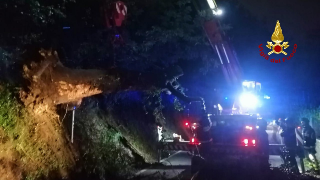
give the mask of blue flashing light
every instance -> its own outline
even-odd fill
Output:
[[[229,99],[227,98],[229,97],[225,97],[225,100]]]
[[[63,29],[70,29],[70,27],[63,27]]]
[[[115,37],[118,38],[121,36],[118,34],[116,34]]]

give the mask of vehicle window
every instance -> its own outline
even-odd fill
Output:
[[[254,118],[232,118],[224,119],[214,118],[216,119],[212,119],[212,121],[213,127],[217,127],[215,128],[222,127],[229,127],[238,128],[242,128],[246,126],[255,126],[256,123]]]

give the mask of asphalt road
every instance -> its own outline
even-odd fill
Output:
[[[191,158],[192,156],[186,151],[177,151],[172,154],[167,158],[162,160],[161,163],[163,165],[157,165],[140,171],[135,175],[139,176],[146,177],[146,179],[152,179],[157,176],[160,177],[168,179],[172,178],[177,177],[177,175],[181,180],[183,178],[178,176],[187,176],[190,175],[191,177],[191,174],[185,173],[190,171],[191,163]],[[277,132],[276,134],[277,128],[271,124],[269,125],[268,126],[267,131],[269,138],[269,143],[272,144],[281,144],[281,139]],[[271,167],[278,167],[283,163],[281,158],[278,156],[274,155],[270,155],[269,158],[269,162],[271,165]],[[299,168],[301,172],[301,168],[299,164]],[[299,160],[297,157],[297,162],[299,162]]]
[[[145,177],[145,179],[152,179],[155,177],[160,177],[160,176],[164,178],[169,179],[179,176],[180,175],[180,179],[184,179],[181,176],[191,176],[191,174],[185,173],[190,171],[191,163],[191,155],[189,155],[187,151],[177,151],[177,152],[173,154],[167,158],[162,160],[161,162],[163,165],[152,167],[140,171],[135,175]],[[279,167],[282,163],[280,156],[270,155],[269,158],[269,162],[271,165],[271,167]],[[297,162],[299,162],[299,160],[297,157]],[[299,166],[300,171],[301,171],[301,167]]]
[[[173,178],[179,175],[184,171],[186,171],[190,170],[191,164],[191,158],[192,156],[186,151],[178,151],[166,158],[160,161],[162,165],[160,165],[152,167],[142,170],[135,174],[138,176],[142,176],[148,178],[152,177],[153,176],[161,176],[166,178],[167,179]]]

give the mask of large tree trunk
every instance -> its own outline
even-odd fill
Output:
[[[21,98],[25,105],[33,107],[37,111],[42,111],[46,108],[52,105],[81,101],[82,98],[98,94],[104,92],[111,92],[115,90],[119,87],[119,78],[115,75],[108,75],[107,71],[102,71],[93,69],[89,70],[75,69],[71,69],[64,66],[61,63],[56,52],[51,53],[51,51],[39,51],[44,58],[42,62],[37,64],[33,62],[30,67],[24,66],[24,76],[30,83],[28,90],[21,92]]]
[[[204,101],[200,98],[190,98],[177,91],[175,86],[173,85],[177,78],[183,75],[182,69],[177,68],[169,69],[166,71],[152,72],[146,73],[122,71],[114,68],[106,71],[93,69],[87,70],[67,68],[61,63],[56,52],[41,50],[40,53],[44,59],[39,63],[32,63],[29,67],[25,65],[24,68],[24,78],[30,82],[28,89],[24,91],[21,91],[21,100],[26,104],[24,105],[29,106],[39,113],[54,105],[70,103],[74,105],[80,105],[83,98],[102,93],[110,93],[115,91],[135,89],[146,90],[152,87],[163,89],[167,88],[174,95],[187,102],[196,101]]]

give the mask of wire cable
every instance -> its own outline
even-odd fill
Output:
[[[66,111],[64,116],[62,120],[61,121],[60,127],[61,126],[63,125],[63,122],[66,116],[68,107],[68,105],[67,103]]]
[[[174,169],[173,166],[170,161],[166,160],[165,161],[169,163],[171,168],[172,168],[172,170],[175,174],[177,176],[178,180],[180,180],[179,175]]]

